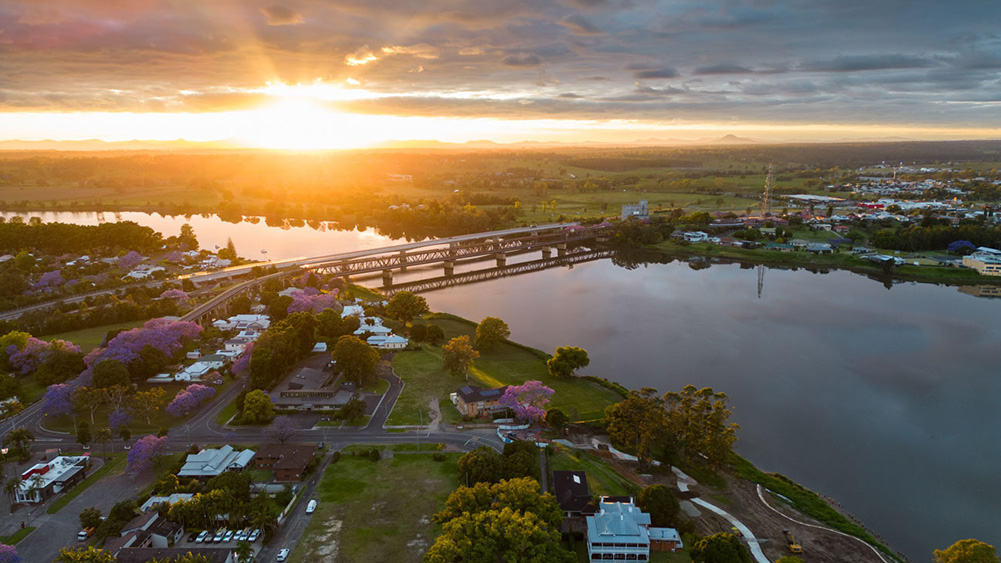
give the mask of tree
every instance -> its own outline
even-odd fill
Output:
[[[503,473],[505,479],[530,478],[534,479],[540,473],[539,462],[540,456],[539,451],[534,442],[526,440],[517,440],[505,444],[503,452]]]
[[[182,250],[198,250],[199,246],[194,230],[189,224],[185,223],[180,228],[180,236],[177,238]]]
[[[350,423],[360,418],[365,415],[367,408],[366,402],[353,396],[338,412],[338,417],[342,420]]]
[[[147,425],[151,424],[152,417],[163,407],[166,402],[166,391],[160,387],[151,387],[149,390],[136,392],[134,396],[134,409],[137,415],[143,418]]]
[[[428,326],[423,324],[415,324],[410,328],[409,335],[411,340],[419,343],[425,341],[427,338],[427,332]]]
[[[269,315],[273,321],[279,321],[285,319],[288,315],[288,309],[294,299],[288,295],[281,295],[274,298],[268,305],[268,311]]]
[[[22,481],[19,476],[14,476],[5,482],[4,487],[4,492],[7,494],[10,501],[11,510],[13,513],[13,507],[15,503],[17,492],[20,490]]]
[[[126,386],[131,384],[129,371],[125,365],[119,361],[111,359],[106,359],[97,363],[93,369],[93,376],[92,385],[96,388],[105,388],[117,385]]]
[[[116,559],[111,553],[103,550],[95,549],[92,545],[85,548],[64,548],[59,551],[59,554],[55,560],[55,563],[115,563]]]
[[[746,547],[734,535],[727,533],[719,533],[700,539],[691,546],[690,553],[693,563],[751,563],[751,557]]]
[[[161,456],[167,452],[167,438],[150,435],[146,435],[135,443],[129,451],[126,473],[137,474],[151,467],[157,460]]]
[[[452,376],[458,377],[465,376],[468,381],[468,371],[474,361],[480,354],[471,346],[469,335],[461,335],[450,340],[447,344],[442,347],[444,369],[449,372]]]
[[[101,524],[102,511],[94,507],[84,508],[79,515],[79,519],[82,528],[95,528]]]
[[[250,543],[243,541],[238,541],[235,552],[237,563],[246,563],[250,561],[254,551]]]
[[[380,358],[378,352],[361,339],[352,335],[340,336],[335,345],[332,357],[346,379],[360,386],[365,384],[373,375],[377,364]]]
[[[425,341],[432,345],[437,346],[441,344],[445,339],[445,335],[443,330],[439,325],[429,324],[426,330]]]
[[[131,429],[127,426],[122,426],[119,430],[119,435],[123,441],[128,442],[131,437]]]
[[[558,528],[562,520],[562,513],[554,496],[549,493],[541,493],[538,481],[527,477],[499,481],[495,483],[480,482],[470,487],[460,487],[451,493],[446,501],[445,508],[433,516],[432,521],[444,525],[466,513],[470,513],[507,508],[521,512],[530,512],[536,514],[543,523]]]
[[[934,550],[935,563],[999,563],[999,558],[996,549],[991,545],[975,539],[964,539],[956,542],[944,550]]]
[[[513,410],[517,420],[530,423],[540,421],[546,416],[545,408],[554,392],[552,388],[546,386],[536,380],[530,380],[521,385],[509,385],[498,403]]]
[[[481,446],[476,449],[463,455],[458,461],[459,475],[460,481],[468,486],[480,483],[496,483],[503,477],[503,458],[492,448],[485,446]]]
[[[30,447],[35,438],[33,434],[29,429],[22,427],[18,427],[7,434],[4,440],[3,444],[10,447],[12,456],[14,454],[20,461],[25,461],[31,457]]]
[[[733,410],[725,404],[728,398],[725,393],[715,391],[709,387],[698,389],[692,385],[687,385],[679,392],[669,392],[664,394],[664,402],[668,409],[667,413],[669,427],[679,438],[680,445],[689,459],[694,459],[699,454],[705,455],[708,465],[716,470],[723,465],[736,437],[737,424],[727,422]]]
[[[386,307],[386,313],[391,317],[397,319],[406,324],[413,319],[429,312],[429,308],[425,298],[416,295],[408,291],[401,291],[394,294],[390,299]]]
[[[560,409],[556,407],[552,407],[546,411],[545,419],[546,425],[560,436],[568,426],[570,422],[569,417]]]
[[[267,423],[275,418],[274,409],[270,396],[262,390],[254,390],[249,392],[244,400],[244,405],[241,420],[246,423],[252,424]]]
[[[179,391],[171,402],[166,408],[166,412],[172,416],[178,417],[182,417],[187,415],[195,409],[203,402],[214,396],[216,392],[214,388],[199,384],[191,384]]]
[[[511,333],[507,324],[501,319],[494,317],[486,317],[477,325],[475,336],[475,344],[478,349],[486,351],[494,349],[496,345],[504,341],[509,338]]]
[[[109,441],[113,440],[113,436],[112,432],[110,428],[102,428],[97,431],[95,437],[96,441],[103,444],[107,444]]]
[[[47,387],[43,400],[42,410],[46,415],[53,416],[59,416],[73,413],[74,407],[74,389],[71,385],[65,384],[55,384]]]
[[[589,358],[587,352],[580,347],[558,347],[554,356],[547,360],[546,364],[550,374],[556,377],[568,377],[574,374],[576,370],[585,367],[589,364]]]
[[[651,525],[655,527],[673,527],[678,523],[677,518],[680,507],[677,499],[671,490],[663,485],[651,485],[643,489],[636,498],[636,504],[642,511],[651,514]]]
[[[227,238],[227,243],[225,248],[219,250],[217,254],[219,258],[233,260],[237,259],[238,255],[234,244],[231,238]]]
[[[17,553],[16,547],[0,543],[0,563],[19,563],[23,560]]]
[[[102,390],[88,387],[78,387],[73,392],[73,405],[75,410],[82,411],[89,411],[91,424],[95,423],[94,416],[96,411],[105,405],[107,401],[107,397]]]
[[[264,436],[268,441],[277,442],[283,444],[291,438],[295,434],[297,427],[289,416],[281,415],[274,418],[273,422],[264,430]]]
[[[90,430],[90,425],[85,421],[81,421],[78,426],[77,431],[77,441],[86,448],[90,442],[92,438]]]
[[[626,399],[605,409],[605,424],[613,445],[619,448],[635,451],[640,463],[644,464],[651,460],[654,447],[667,432],[667,420],[663,401],[658,397],[655,388],[644,388],[639,391],[632,390]]]

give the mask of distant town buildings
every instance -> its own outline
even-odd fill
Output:
[[[649,218],[648,205],[648,200],[642,200],[637,204],[628,204],[622,206],[621,219],[626,220],[630,218],[633,218],[641,220],[645,220]]]

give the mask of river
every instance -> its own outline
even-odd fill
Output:
[[[918,284],[885,285],[849,272],[818,273],[768,269],[759,299],[756,270],[728,264],[695,270],[685,263],[651,264],[630,270],[604,260],[425,293],[431,308],[475,320],[496,315],[511,325],[512,339],[550,352],[563,344],[587,349],[592,363],[583,373],[603,376],[633,388],[648,386],[664,391],[679,389],[689,383],[727,392],[741,428],[735,449],[763,470],[779,472],[837,501],[914,562],[930,560],[932,551],[971,536],[1001,546],[1001,300],[977,298],[946,287]],[[374,247],[393,242],[372,232],[344,232],[225,223],[213,218],[189,219],[204,247],[212,248],[230,236],[244,256],[267,248],[271,259]],[[136,213],[121,213],[123,217],[172,235],[184,221]],[[98,222],[94,213],[29,214],[78,224]],[[408,277],[427,277],[431,272],[411,272]]]

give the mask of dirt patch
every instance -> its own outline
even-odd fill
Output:
[[[339,550],[338,536],[342,526],[342,522],[334,518],[329,518],[325,533],[317,534],[312,537],[312,541],[318,545],[314,553],[315,561],[319,563],[336,563]]]
[[[440,410],[439,401],[435,398],[430,398],[428,406],[429,410],[428,412],[429,420],[427,428],[427,432],[438,432],[439,430],[442,417]]]

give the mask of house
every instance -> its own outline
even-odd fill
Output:
[[[189,552],[193,555],[206,557],[211,563],[236,563],[234,551],[228,548],[196,548],[186,547],[182,548],[126,547],[117,552],[117,563],[146,563],[155,559],[166,561],[187,555]]]
[[[363,322],[359,328],[353,334],[357,336],[360,336],[366,333],[377,336],[388,336],[393,333],[391,329],[380,324],[368,324]]]
[[[506,391],[507,386],[490,389],[483,389],[477,386],[470,386],[466,385],[453,394],[453,403],[462,415],[471,418],[478,418],[492,412],[505,411],[506,407],[500,406],[499,401]]]
[[[56,494],[69,489],[86,478],[86,470],[89,466],[89,454],[81,456],[59,456],[48,462],[35,465],[21,474],[20,483],[14,494],[14,503],[38,504]]]
[[[708,239],[709,235],[702,231],[697,231],[693,232],[684,232],[682,235],[685,241],[692,243],[700,242],[704,242]]]
[[[168,496],[151,496],[139,509],[140,512],[148,512],[152,510],[156,510],[160,505],[165,504],[169,507],[169,506],[178,502],[191,500],[195,495],[191,493],[174,493]]]
[[[122,547],[132,546],[139,547],[138,543],[148,544],[149,546],[165,548],[173,545],[183,536],[184,530],[182,525],[163,518],[155,510],[147,513],[140,514],[123,527],[120,537],[125,538],[132,534],[138,535],[135,542],[123,542]],[[147,532],[143,535],[139,532]]]
[[[811,243],[806,246],[807,253],[808,252],[819,254],[828,254],[833,253],[833,248],[830,244],[826,243]]]
[[[213,326],[222,330],[254,330],[259,332],[267,329],[270,325],[270,316],[262,314],[241,314],[232,316],[225,320],[221,319],[213,322]]]
[[[680,537],[676,529],[651,527],[650,515],[641,511],[630,497],[603,497],[599,507],[599,512],[586,518],[588,559],[592,561],[603,560],[619,560],[648,561],[651,549],[676,551],[683,548]]]
[[[397,350],[406,348],[409,342],[407,338],[392,334],[385,336],[371,336],[366,339],[367,343],[374,348],[388,350]]]
[[[312,459],[315,452],[315,446],[298,444],[267,444],[260,447],[255,457],[255,465],[256,469],[273,470],[276,481],[282,482],[299,481],[303,479],[306,467]]]
[[[364,316],[364,310],[363,306],[359,305],[345,305],[341,313],[341,317],[345,318],[349,316],[356,316],[360,317]]]
[[[249,449],[237,452],[230,444],[218,449],[204,449],[196,454],[189,454],[181,470],[176,474],[180,477],[187,477],[208,478],[217,476],[226,471],[241,471],[249,465],[254,457],[254,451]]]
[[[621,218],[624,221],[631,218],[635,218],[641,220],[645,220],[649,219],[648,204],[648,200],[641,200],[638,204],[626,205],[622,205]]]
[[[791,252],[796,249],[791,244],[775,243],[767,243],[764,248],[766,250],[773,250],[783,252]]]
[[[553,471],[553,484],[556,498],[565,517],[569,518],[586,516],[595,514],[597,510],[590,492],[585,471]]]

